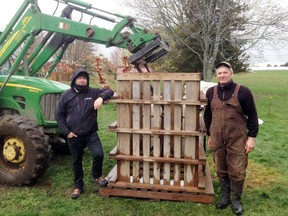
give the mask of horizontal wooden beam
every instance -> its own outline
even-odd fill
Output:
[[[168,105],[172,104],[177,105],[192,105],[199,106],[207,104],[200,101],[190,101],[184,100],[180,101],[170,100],[172,101],[166,100],[150,100],[132,99],[113,99],[109,101],[112,102],[122,104],[124,103],[129,104],[147,104],[164,105]]]
[[[108,127],[109,130],[114,132],[118,132],[118,130],[116,129],[120,129],[119,133],[120,131],[121,133],[121,129],[117,127],[117,121],[115,121],[110,125]],[[206,128],[202,128],[201,130],[203,130],[198,132],[193,133],[193,137],[194,136],[199,136],[198,134],[194,135],[196,134],[194,133],[200,133],[200,136],[206,136],[206,134],[207,136],[206,131],[207,133]],[[158,132],[153,133],[149,133],[148,136],[149,134],[151,135],[155,134],[157,134],[155,135],[160,134],[160,135],[164,133],[159,131],[160,130],[154,130]],[[175,131],[176,135],[182,136],[183,134],[178,134],[179,131]],[[124,132],[126,131],[124,129],[123,133],[127,133],[128,133],[128,132]],[[142,130],[140,129],[131,129],[134,130]],[[139,133],[141,133],[144,131],[139,131]],[[181,117],[185,118],[184,116]],[[166,132],[168,131],[166,130],[165,130]],[[129,133],[133,133],[131,132],[129,132]],[[184,134],[185,136],[186,134],[186,133]],[[146,132],[148,133],[147,130]],[[126,127],[125,129],[127,129]],[[172,132],[173,134],[173,131]]]
[[[105,188],[99,190],[99,194],[102,196],[107,197],[111,196],[126,197],[141,198],[145,198],[155,200],[165,200],[182,201],[186,201],[202,203],[210,204],[214,203],[214,195],[200,194],[180,193],[159,192],[150,191],[142,192],[144,191],[132,190],[115,189]]]
[[[129,72],[131,73],[122,73],[117,75],[117,79],[118,81],[129,80],[138,80],[136,81],[143,80],[152,80],[150,81],[157,80],[155,81],[163,80],[167,80],[172,81],[170,80],[183,81],[200,81],[201,79],[201,73],[157,73],[135,73]]]
[[[195,137],[204,135],[202,132],[196,131],[180,130],[182,131],[170,130],[152,129],[147,130],[143,129],[122,128],[112,128],[112,127],[108,129],[111,131],[120,133],[137,134],[156,135],[166,135],[185,136],[193,136]]]
[[[124,188],[133,188],[151,190],[161,190],[165,191],[184,192],[203,193],[205,192],[205,187],[204,189],[200,189],[196,187],[188,186],[183,187],[174,185],[173,186],[167,185],[153,184],[145,183],[131,182],[133,183],[128,182],[124,182],[116,181],[118,182],[113,182],[109,183],[110,188],[111,187]]]
[[[109,157],[111,159],[129,161],[140,161],[144,162],[161,163],[179,164],[198,165],[205,165],[207,160],[201,159],[202,160],[185,158],[180,158],[168,157],[170,158],[162,157],[156,157],[148,156],[150,157],[138,156],[131,155],[117,154],[111,154],[110,152]]]

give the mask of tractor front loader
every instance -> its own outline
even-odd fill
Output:
[[[136,26],[134,18],[108,12],[95,8],[91,4],[76,0],[57,0],[58,4],[66,6],[60,16],[50,15],[41,12],[37,0],[24,0],[22,4],[12,19],[0,35],[0,158],[0,183],[12,185],[28,185],[33,183],[45,172],[50,158],[51,146],[66,147],[66,139],[61,134],[55,120],[55,109],[62,92],[69,88],[69,86],[50,80],[46,79],[54,70],[57,64],[62,58],[69,45],[77,40],[106,45],[106,47],[117,47],[126,49],[130,51],[129,63],[133,64],[141,73],[141,65],[146,66],[166,54],[169,50],[169,45],[160,38],[159,34],[153,34]],[[101,28],[90,23],[72,20],[72,14],[75,10],[86,16],[90,16],[90,20],[95,18],[104,20],[113,24],[112,29]],[[46,72],[46,78],[41,78],[37,76],[40,69],[52,58],[53,62]],[[39,36],[44,36],[39,44],[34,45]]]

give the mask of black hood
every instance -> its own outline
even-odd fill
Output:
[[[72,77],[71,84],[71,86],[70,84],[72,90],[73,90],[77,93],[85,93],[89,88],[89,76],[88,72],[82,69],[78,69],[80,70],[75,71]],[[75,82],[77,77],[80,77],[78,76],[83,76],[87,78],[87,85],[83,86],[85,85],[77,85]]]
[[[75,83],[76,77],[78,77],[80,74],[80,72],[82,76],[83,75],[87,77],[87,84],[89,88],[89,73],[83,69],[78,69],[80,70],[75,71],[72,77],[71,84],[69,85],[73,88]]]

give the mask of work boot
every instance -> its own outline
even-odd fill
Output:
[[[221,179],[220,180],[221,196],[221,200],[216,204],[216,208],[220,209],[224,209],[231,203],[230,198],[230,192],[231,194],[230,185],[230,181],[228,177],[225,178]]]
[[[71,196],[72,199],[76,199],[80,197],[80,195],[85,191],[83,189],[75,188],[74,189]]]
[[[109,181],[103,177],[99,177],[99,178],[94,179],[94,182],[98,184],[99,186],[103,187],[107,187],[109,183]]]
[[[233,212],[237,215],[242,215],[243,209],[241,203],[241,196],[243,191],[244,181],[236,182],[231,181],[231,201]]]

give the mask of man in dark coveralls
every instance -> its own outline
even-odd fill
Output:
[[[243,211],[241,204],[241,200],[248,162],[248,153],[252,151],[256,145],[256,138],[259,128],[257,112],[252,93],[247,87],[234,83],[232,79],[233,75],[233,70],[229,62],[220,62],[216,67],[216,76],[218,80],[218,85],[212,87],[207,90],[206,95],[208,103],[205,109],[204,116],[205,124],[207,129],[208,141],[208,146],[213,152],[217,175],[219,179],[222,194],[221,199],[215,206],[219,209],[224,209],[231,203],[233,211],[237,215],[241,215]]]

